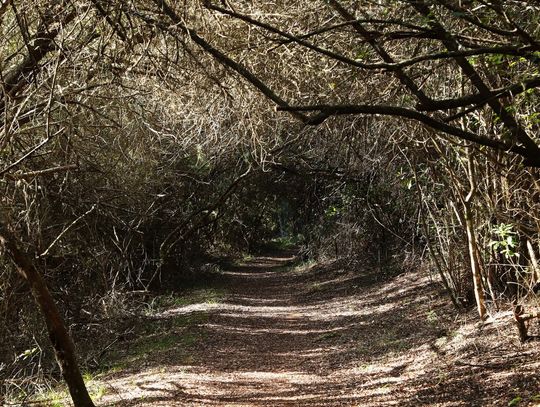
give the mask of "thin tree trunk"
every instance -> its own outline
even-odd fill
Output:
[[[28,282],[32,294],[44,317],[50,338],[61,373],[68,386],[75,407],[95,407],[89,395],[78,366],[73,343],[61,315],[43,278],[34,265],[29,255],[19,249],[16,239],[4,223],[0,222],[0,244],[8,257],[12,260],[19,274]]]
[[[469,148],[467,152],[468,158],[468,167],[467,167],[470,185],[470,191],[464,200],[465,221],[471,267],[473,278],[475,298],[479,315],[482,320],[486,319],[486,315],[487,311],[485,303],[485,297],[483,289],[479,252],[475,233],[473,216],[471,208],[471,202],[476,193],[476,183],[473,158]]]
[[[540,282],[540,268],[535,253],[533,246],[530,240],[527,240],[526,244],[529,253],[532,270],[531,286],[535,286],[536,284]]]
[[[470,203],[466,201],[465,206],[466,229],[468,242],[469,253],[474,286],[474,291],[478,312],[481,319],[485,319],[487,310],[485,303],[485,298],[483,290],[480,268],[477,255],[478,249],[476,242],[476,237],[474,231],[474,225],[470,208]]]

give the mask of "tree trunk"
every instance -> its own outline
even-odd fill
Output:
[[[535,287],[540,281],[540,268],[535,253],[533,246],[530,240],[526,240],[528,241],[526,243],[530,258],[530,265],[532,269],[531,287]]]
[[[470,190],[463,203],[464,205],[466,231],[467,235],[469,253],[474,286],[475,298],[479,315],[482,320],[486,319],[487,315],[486,316],[487,311],[485,301],[485,297],[483,289],[481,269],[479,249],[477,244],[472,210],[471,205],[473,199],[476,194],[477,190],[476,175],[475,170],[474,159],[470,148],[467,148],[467,169],[470,186]]]
[[[479,261],[478,260],[478,249],[476,241],[476,237],[474,231],[474,224],[470,208],[470,202],[465,202],[465,212],[466,228],[470,260],[474,286],[474,290],[478,313],[481,319],[485,320],[487,311],[485,303],[485,298],[483,290],[482,280]]]
[[[51,342],[55,352],[55,356],[61,371],[62,375],[68,386],[75,407],[95,407],[88,393],[77,363],[74,346],[61,315],[41,275],[34,265],[29,255],[20,250],[16,243],[16,239],[4,223],[0,222],[0,243],[6,254],[13,262],[18,272],[28,283],[35,301],[40,308],[45,320]]]

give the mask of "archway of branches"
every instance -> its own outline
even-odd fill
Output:
[[[66,378],[78,376],[73,361],[62,356],[73,347],[61,319],[75,320],[89,307],[99,314],[98,301],[116,290],[140,290],[170,280],[205,256],[251,250],[263,241],[278,238],[292,240],[305,256],[365,257],[400,268],[424,265],[435,271],[456,307],[476,306],[481,319],[500,303],[513,303],[522,339],[528,339],[524,321],[536,317],[540,214],[538,89],[539,7],[529,2],[463,1],[294,2],[290,3],[188,1],[176,4],[163,1],[1,1],[0,187],[0,240],[6,255],[1,261],[2,328],[12,344],[29,333],[36,314],[25,292],[28,283],[44,315]],[[87,406],[79,378],[70,385],[73,393]],[[16,323],[20,309],[32,316],[26,323]]]

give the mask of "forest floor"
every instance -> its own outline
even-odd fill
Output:
[[[90,386],[99,405],[119,407],[136,406],[483,406],[523,406],[540,405],[540,346],[536,343],[520,344],[509,312],[498,311],[488,324],[479,324],[473,312],[457,314],[438,284],[418,272],[410,272],[385,278],[374,268],[354,272],[340,261],[294,266],[291,252],[281,252],[253,258],[224,268],[219,290],[200,292],[190,301],[178,301],[149,318],[143,331],[134,331],[111,349],[112,362],[108,371],[92,379]]]

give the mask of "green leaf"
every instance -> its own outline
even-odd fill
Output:
[[[31,356],[37,352],[39,348],[37,347],[33,347],[35,348],[28,349],[19,355],[18,355],[17,359],[25,359]]]
[[[519,404],[522,400],[522,397],[518,396],[517,396],[508,403],[508,406],[515,406]]]

